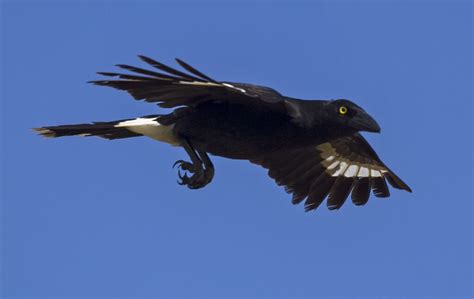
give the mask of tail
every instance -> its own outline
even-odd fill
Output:
[[[62,125],[58,126],[48,126],[32,129],[45,137],[51,138],[67,136],[96,136],[110,140],[115,139],[143,136],[148,136],[153,138],[156,136],[149,136],[155,134],[166,129],[157,120],[160,115],[151,115],[133,119],[128,119],[109,122],[96,122],[85,124]]]

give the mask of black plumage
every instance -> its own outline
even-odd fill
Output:
[[[389,197],[390,193],[386,181],[396,189],[412,190],[384,164],[359,132],[364,131],[379,132],[380,128],[373,118],[360,107],[348,100],[303,100],[287,97],[270,88],[251,84],[217,81],[197,70],[182,60],[176,59],[183,71],[172,68],[145,56],[139,56],[143,61],[157,70],[151,70],[120,64],[116,66],[132,73],[99,72],[110,79],[91,81],[95,85],[107,86],[126,91],[136,99],[157,104],[161,107],[174,109],[170,114],[154,115],[122,121],[60,126],[49,126],[36,129],[41,135],[55,137],[75,135],[96,136],[111,139],[140,136],[146,136],[184,148],[190,157],[191,162],[179,160],[175,163],[179,168],[180,183],[192,189],[201,188],[210,182],[214,174],[214,168],[208,154],[216,155],[233,159],[244,159],[268,169],[268,174],[289,193],[293,194],[292,201],[295,205],[304,201],[306,210],[314,210],[327,198],[328,209],[339,209],[350,193],[354,204],[363,205],[367,202],[371,191],[378,197]]]
[[[359,178],[356,180],[354,188],[352,192],[352,200],[355,205],[362,205],[366,204],[368,200],[370,195],[371,187],[370,179],[369,177],[365,177],[363,178]]]

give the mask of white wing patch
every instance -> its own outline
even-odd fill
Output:
[[[223,86],[224,84],[224,86],[232,88],[244,93],[246,93],[246,90],[241,88],[236,87],[233,85],[226,83],[222,83]]]
[[[382,176],[381,172],[373,169],[371,169],[371,177],[380,177]]]
[[[233,89],[243,93],[244,93],[248,92],[244,89],[240,88],[228,83],[217,83],[211,82],[191,81],[178,81],[179,84],[187,85],[202,86],[210,86],[225,87]]]
[[[328,170],[331,170],[336,168],[340,163],[340,161],[334,161],[333,163],[328,166],[327,167]]]
[[[347,169],[344,174],[345,177],[352,177],[357,176],[358,171],[359,167],[358,165],[350,165]]]
[[[388,170],[379,165],[375,164],[360,163],[355,161],[350,160],[346,157],[339,154],[337,152],[330,143],[324,143],[320,145],[319,144],[316,148],[321,152],[321,156],[324,160],[320,163],[326,168],[326,170],[331,176],[336,177],[343,175],[345,177],[360,177],[358,178],[367,177],[383,177]]]
[[[125,128],[132,132],[146,136],[158,141],[164,142],[170,144],[174,146],[179,146],[180,142],[173,133],[173,125],[167,126],[161,124],[157,121],[157,117],[152,118],[139,118],[131,120],[124,121],[119,123],[114,126],[120,128]]]
[[[359,172],[357,176],[360,177],[369,177],[369,169],[365,167],[361,167]]]
[[[210,82],[192,81],[178,81],[179,84],[186,85],[203,86],[221,86],[221,85],[216,83]]]
[[[344,174],[344,173],[346,170],[349,164],[343,161],[341,161],[339,165],[339,168],[331,175],[334,177],[336,177],[342,174]]]

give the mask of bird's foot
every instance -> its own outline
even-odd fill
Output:
[[[178,184],[182,185],[186,185],[189,189],[197,189],[201,188],[205,186],[212,180],[213,174],[213,169],[204,169],[201,165],[197,166],[194,164],[181,160],[179,160],[174,163],[173,167],[178,166],[178,178],[179,176]],[[181,173],[181,169],[186,172],[183,174]],[[189,172],[192,176],[187,176]]]
[[[194,164],[193,163],[182,160],[178,160],[173,164],[173,168],[175,168],[177,166],[179,173],[179,169],[182,169],[183,171],[187,171],[191,173],[194,173],[196,168]]]

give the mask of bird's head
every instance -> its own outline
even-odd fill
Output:
[[[361,131],[374,132],[379,133],[381,129],[375,120],[365,111],[360,107],[354,103],[348,100],[344,99],[340,99],[327,102],[326,111],[329,115],[330,119],[334,120],[335,124],[342,127],[357,131]]]

